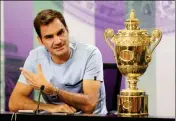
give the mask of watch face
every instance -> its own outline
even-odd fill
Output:
[[[55,96],[51,96],[52,99],[57,99],[58,97],[56,94]]]
[[[42,96],[46,103],[50,104],[55,103],[56,103],[60,102],[59,97],[56,95],[47,95],[43,93],[42,92]]]
[[[52,98],[50,99],[57,99],[58,98],[57,89],[56,90],[53,94],[52,94],[48,96]]]

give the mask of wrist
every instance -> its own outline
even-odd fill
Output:
[[[54,88],[53,86],[52,93],[48,94],[50,96],[54,96],[58,95],[58,90],[55,86]]]
[[[55,86],[54,89],[53,93],[49,94],[48,94],[50,98],[51,96],[51,99],[58,99],[58,90]]]
[[[54,93],[55,91],[55,87],[53,85],[49,84],[50,85],[46,86],[48,88],[45,88],[44,93],[48,95],[50,95]]]

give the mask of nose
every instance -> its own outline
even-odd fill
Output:
[[[60,44],[61,42],[61,40],[59,36],[55,36],[54,40],[54,44]]]

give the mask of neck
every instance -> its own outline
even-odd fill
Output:
[[[52,55],[51,58],[54,63],[58,64],[62,64],[66,62],[69,58],[71,54],[70,48],[69,51],[65,54],[61,56],[56,56]]]

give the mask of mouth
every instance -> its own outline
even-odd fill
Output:
[[[61,46],[52,48],[55,50],[59,51],[64,49],[64,45]]]

